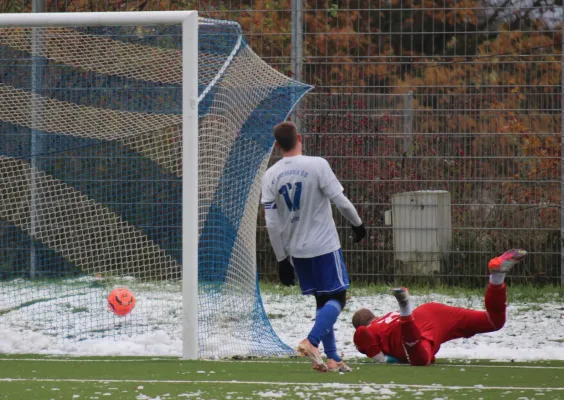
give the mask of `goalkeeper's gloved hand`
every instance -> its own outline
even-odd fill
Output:
[[[352,224],[351,226],[353,233],[354,239],[353,237],[353,242],[355,243],[359,243],[366,236],[367,232],[364,226],[364,224],[360,224],[362,225],[356,227]]]
[[[295,285],[295,278],[294,269],[288,257],[283,260],[278,262],[279,271],[279,276],[281,283],[285,286],[291,286]]]

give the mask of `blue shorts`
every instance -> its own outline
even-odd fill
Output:
[[[303,295],[314,294],[329,294],[339,292],[348,288],[350,283],[343,257],[342,250],[339,250],[319,256],[311,258],[296,258],[292,257],[292,263],[298,277],[301,290]]]

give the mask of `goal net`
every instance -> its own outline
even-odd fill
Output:
[[[179,342],[182,338],[182,191],[198,191],[198,210],[183,210],[188,213],[198,213],[199,226],[198,269],[198,334],[199,356],[274,355],[292,352],[272,330],[263,307],[257,284],[255,241],[260,182],[273,146],[272,127],[287,117],[293,106],[311,87],[292,80],[266,65],[249,47],[236,23],[199,19],[198,44],[198,114],[199,118],[198,187],[182,187],[182,77],[182,25],[3,27],[0,32],[0,335],[22,335],[33,330],[46,338],[45,352],[64,340],[81,341],[104,338],[143,337],[145,341]],[[137,298],[135,309],[126,317],[115,316],[108,308],[106,299],[112,288],[128,287]]]

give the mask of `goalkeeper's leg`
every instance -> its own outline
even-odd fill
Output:
[[[465,310],[461,309],[460,314],[460,321],[458,325],[458,329],[461,334],[460,336],[467,337],[480,333],[486,333],[496,331],[502,328],[506,321],[506,286],[504,282],[505,275],[516,264],[526,257],[527,251],[520,249],[512,249],[499,256],[494,258],[489,262],[488,266],[490,274],[488,286],[485,295],[485,305],[486,311]]]
[[[525,258],[528,253],[522,249],[511,249],[503,254],[490,260],[488,266],[490,274],[488,287],[485,296],[485,305],[488,318],[495,329],[494,330],[500,329],[504,326],[506,318],[506,286],[504,282],[505,274],[513,268],[517,263]]]
[[[395,288],[392,292],[400,307],[400,322],[402,337],[402,344],[407,358],[411,365],[416,366],[425,366],[430,364],[433,359],[433,347],[431,342],[421,337],[420,331],[414,319],[408,293],[407,288]]]
[[[418,308],[417,318],[423,318],[420,322],[428,323],[434,341],[433,348],[434,354],[442,343],[459,338],[468,338],[477,334],[493,332],[502,328],[506,321],[506,287],[504,283],[505,274],[517,263],[527,255],[526,251],[519,249],[514,249],[506,252],[502,255],[491,260],[488,266],[490,271],[489,283],[485,295],[485,305],[486,311],[481,311],[448,306],[434,303],[425,305]]]
[[[467,338],[476,335],[474,334],[493,332],[502,328],[506,321],[506,288],[505,284],[498,285],[494,285],[490,283],[486,289],[485,300],[486,311],[482,311],[466,309],[457,309],[457,321],[451,334],[446,340],[455,339],[461,337]]]

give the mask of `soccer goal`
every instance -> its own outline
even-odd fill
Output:
[[[261,178],[273,147],[272,127],[286,117],[310,87],[292,80],[268,66],[247,46],[238,23],[199,19],[195,11],[170,12],[0,14],[0,335],[23,335],[33,332],[45,337],[44,351],[65,349],[63,343],[138,336],[142,341],[182,342],[182,355],[186,358],[242,355],[281,355],[293,352],[274,333],[263,307],[257,284],[255,235]],[[107,294],[119,287],[127,287],[136,297],[135,309],[127,316],[115,316],[107,306]]]

